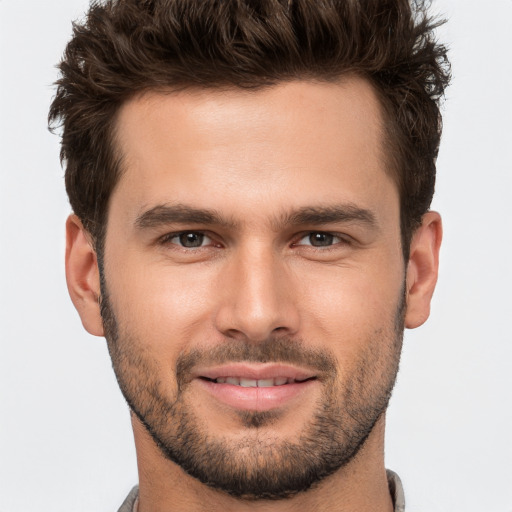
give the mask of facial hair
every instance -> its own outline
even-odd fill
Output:
[[[158,378],[160,363],[144,349],[144,341],[127,332],[118,324],[103,275],[101,277],[102,298],[101,309],[105,334],[115,373],[122,392],[131,410],[146,428],[163,455],[202,483],[235,497],[250,500],[275,500],[287,498],[309,489],[346,465],[356,456],[387,407],[397,374],[403,337],[405,302],[403,291],[395,311],[385,326],[375,331],[370,339],[360,340],[363,348],[350,374],[339,380],[339,364],[329,349],[311,350],[303,340],[286,337],[274,337],[257,344],[229,339],[215,348],[191,350],[180,354],[175,365],[176,391],[173,396],[168,396]],[[256,362],[276,362],[294,364],[313,369],[321,376],[322,394],[310,419],[296,440],[284,439],[271,434],[271,425],[279,420],[279,414],[274,411],[238,411],[238,417],[247,434],[234,440],[212,435],[206,420],[198,418],[190,406],[188,393],[192,370],[199,365],[220,364],[243,361]]]

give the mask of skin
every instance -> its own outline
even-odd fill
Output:
[[[124,172],[110,199],[104,259],[105,278],[113,311],[123,332],[140,351],[159,363],[153,369],[163,394],[171,399],[176,393],[175,365],[180,355],[191,350],[209,350],[229,341],[256,345],[276,335],[302,340],[308,349],[329,352],[337,363],[335,389],[346,389],[350,376],[356,375],[362,360],[379,351],[372,362],[377,369],[368,385],[378,388],[397,351],[392,328],[401,298],[405,294],[404,326],[414,328],[426,321],[437,276],[442,221],[437,213],[428,211],[412,240],[409,262],[403,262],[400,232],[398,191],[383,162],[380,105],[369,83],[352,77],[336,84],[295,81],[255,92],[235,90],[169,93],[150,92],[129,101],[122,108],[116,125]],[[164,457],[137,417],[132,415],[140,478],[139,512],[167,510],[169,503],[178,510],[259,510],[392,511],[385,473],[383,452],[385,416],[381,416],[356,457],[310,490],[283,501],[242,501],[206,486]],[[235,443],[241,436],[298,442],[325,390],[320,378],[298,397],[278,408],[277,419],[252,433],[234,409],[213,399],[196,380],[187,387],[186,404],[213,437]],[[98,302],[101,291],[97,259],[89,236],[74,214],[67,221],[66,267],[69,291],[86,329],[97,337],[105,335]],[[146,213],[157,207],[178,205],[215,211],[227,222],[157,221]],[[367,212],[372,222],[359,219],[293,219],[292,213],[325,206]],[[197,231],[208,235],[200,248],[182,248],[174,232]],[[334,234],[331,245],[313,248],[309,233]]]

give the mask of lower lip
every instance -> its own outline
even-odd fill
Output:
[[[302,382],[297,382],[279,386],[263,387],[245,387],[223,383],[217,383],[197,378],[197,382],[213,396],[221,402],[239,410],[266,411],[284,406],[293,401],[302,398],[305,393],[309,391],[315,386],[316,380],[310,380]]]

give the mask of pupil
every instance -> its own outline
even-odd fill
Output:
[[[196,233],[185,233],[180,235],[179,240],[180,238],[180,243],[185,247],[199,247],[202,245],[203,241],[204,235]]]
[[[314,233],[309,236],[311,245],[316,246],[328,246],[332,245],[333,241],[333,235],[326,233]]]

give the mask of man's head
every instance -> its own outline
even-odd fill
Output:
[[[106,224],[109,198],[122,172],[121,156],[115,142],[116,120],[120,107],[129,99],[147,90],[176,91],[187,89],[236,88],[254,90],[295,80],[335,82],[344,76],[357,75],[371,83],[379,99],[384,121],[382,142],[387,170],[396,182],[400,193],[402,234],[405,256],[412,233],[429,207],[434,190],[435,165],[441,130],[438,102],[448,81],[446,50],[435,43],[433,31],[436,25],[427,16],[420,1],[412,11],[408,0],[326,0],[321,2],[280,0],[216,2],[212,0],[197,2],[166,0],[154,1],[116,0],[94,3],[83,24],[77,24],[60,67],[62,74],[49,117],[50,122],[63,121],[61,157],[66,161],[66,186],[72,208],[100,248]]]
[[[369,2],[123,2],[93,7],[85,26],[75,28],[75,39],[70,43],[52,115],[64,117],[63,154],[67,162],[67,187],[76,216],[68,221],[67,275],[70,293],[89,333],[106,336],[118,382],[134,414],[135,438],[145,451],[144,460],[170,460],[198,481],[238,497],[279,499],[306,489],[349,466],[367,468],[382,457],[383,418],[398,369],[404,324],[414,328],[426,320],[436,279],[441,229],[439,215],[427,211],[431,199],[440,125],[436,101],[446,81],[439,63],[442,53],[430,40],[425,19],[415,26],[407,3]]]

